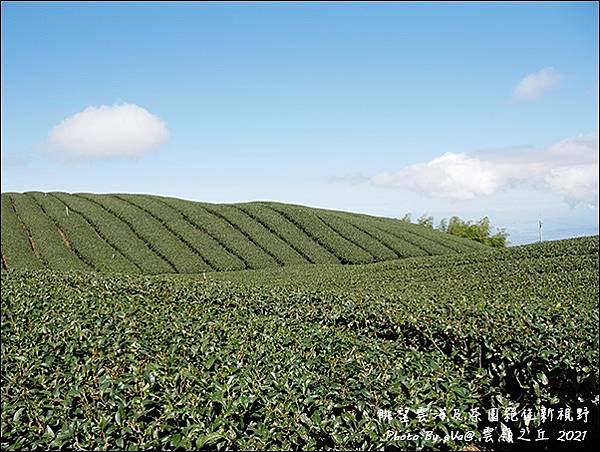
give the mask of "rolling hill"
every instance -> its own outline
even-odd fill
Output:
[[[589,412],[590,421],[544,423],[544,431],[556,441],[562,431],[586,431],[590,444],[598,440],[598,236],[494,250],[474,242],[393,219],[270,202],[210,204],[156,196],[115,194],[107,195],[27,192],[2,194],[2,401],[2,449],[174,449],[281,450],[304,449],[371,450],[376,449],[489,450],[481,431],[498,437],[508,428],[518,434],[531,425],[521,415],[502,424],[468,414],[476,410],[508,410],[537,413],[546,408]],[[396,432],[417,432],[425,429],[444,439],[397,437]],[[449,437],[448,432],[474,432],[472,437]]]
[[[201,272],[273,268],[303,264],[364,264],[413,257],[463,253],[489,249],[481,244],[393,219],[271,202],[255,202],[235,204],[209,204],[158,196],[122,194],[79,194],[28,192],[24,193],[2,193],[2,265],[4,269],[49,269],[58,271],[75,270],[103,272],[151,274],[177,273],[188,274]]]

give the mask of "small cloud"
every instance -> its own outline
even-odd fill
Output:
[[[130,157],[142,155],[157,148],[166,142],[169,137],[169,132],[164,121],[149,112],[145,109],[134,104],[123,104],[111,106],[89,107],[65,119],[50,132],[47,141],[52,149],[64,154],[75,156],[97,158],[126,156]]]
[[[541,70],[539,72],[525,76],[514,89],[513,98],[518,101],[531,101],[537,99],[556,84],[560,80],[560,76],[553,68],[549,67]]]

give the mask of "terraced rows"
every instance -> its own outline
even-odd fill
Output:
[[[76,250],[81,259],[96,270],[108,272],[113,271],[132,273],[139,273],[139,268],[125,257],[115,248],[109,244],[97,234],[81,214],[70,210],[61,200],[54,196],[41,193],[30,193],[25,196],[31,196],[45,211],[52,220],[63,232],[64,236],[68,238],[70,248]]]
[[[305,264],[309,262],[288,243],[270,231],[262,224],[254,219],[247,213],[233,205],[219,205],[211,206],[205,205],[206,210],[224,219],[241,232],[258,246],[275,259],[279,265],[300,264]]]
[[[9,197],[15,211],[29,231],[30,237],[33,245],[32,246],[43,263],[49,267],[60,271],[67,270],[90,270],[90,266],[85,262],[73,251],[63,233],[36,202],[31,195],[23,194],[14,194]],[[2,235],[8,234],[8,240],[10,240],[12,231],[5,231]]]
[[[271,268],[307,264],[359,264],[393,260],[406,257],[468,253],[489,248],[476,243],[395,220],[343,212],[270,202],[256,202],[226,205],[201,203],[159,196],[120,194],[109,195],[26,192],[28,193],[2,193],[2,265],[4,269],[46,268],[64,270],[152,274],[175,273],[197,274],[204,272]]]
[[[312,211],[307,212],[294,206],[286,206],[278,204],[272,204],[267,207],[272,209],[284,216],[289,221],[298,227],[308,235],[316,242],[335,256],[342,264],[355,263],[366,263],[374,261],[374,257],[368,252],[346,239],[325,223]]]
[[[78,213],[104,237],[124,256],[141,268],[143,273],[166,273],[170,271],[170,267],[156,254],[140,236],[133,231],[131,227],[100,205],[92,202],[81,196],[76,195],[56,194],[57,198],[63,201],[70,210]]]
[[[2,195],[1,211],[2,221],[1,248],[2,246],[2,264],[5,269],[9,267],[20,268],[32,268],[30,269],[42,268],[44,265],[37,253],[31,240],[30,232],[23,223],[16,212],[9,196]],[[10,236],[4,231],[11,231]]]
[[[248,239],[237,229],[225,220],[205,209],[202,204],[176,199],[168,199],[167,203],[179,212],[185,215],[196,225],[213,237],[222,244],[224,248],[243,262],[246,269],[253,268],[261,268],[277,266],[276,261],[257,245]]]
[[[166,228],[183,242],[206,263],[211,270],[222,270],[226,269],[237,270],[244,268],[244,263],[238,258],[226,250],[221,243],[216,240],[190,218],[159,198],[141,197],[128,195],[120,196],[132,204],[140,207],[155,218]]]
[[[239,204],[235,206],[269,230],[272,234],[289,244],[294,250],[300,254],[310,263],[339,263],[338,259],[309,236],[304,233],[304,231],[289,221],[282,215],[276,211],[258,203],[249,203],[245,204]]]

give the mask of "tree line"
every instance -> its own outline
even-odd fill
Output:
[[[463,220],[457,216],[453,216],[448,220],[445,218],[441,220],[437,227],[434,227],[434,217],[424,214],[417,220],[417,224],[446,233],[465,238],[471,239],[486,245],[499,248],[506,247],[509,234],[503,228],[499,229],[493,235],[491,222],[487,216],[477,221],[467,221]],[[411,223],[411,214],[407,212],[401,220],[405,222]]]

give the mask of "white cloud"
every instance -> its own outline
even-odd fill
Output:
[[[559,80],[560,76],[553,68],[549,67],[541,70],[539,72],[525,76],[514,89],[513,97],[515,100],[528,101],[534,100],[538,98],[548,90],[554,86]]]
[[[372,180],[375,185],[387,186],[412,189],[420,192],[424,192],[437,197],[447,197],[462,200],[471,199],[478,195],[490,195],[503,184],[503,175],[493,169],[495,168],[487,162],[461,154],[447,153],[429,162],[411,165],[396,173],[384,173],[374,176]]]
[[[598,161],[598,143],[599,139],[597,134],[581,134],[581,135],[563,140],[553,145],[548,148],[548,156],[551,160],[559,162],[561,161],[575,163],[589,163]]]
[[[169,132],[164,121],[149,112],[145,109],[134,104],[123,104],[111,106],[89,107],[65,119],[51,131],[47,140],[52,148],[66,154],[87,157],[97,157],[138,156],[157,148],[168,140]]]
[[[550,169],[549,173],[545,179],[551,189],[563,196],[569,204],[574,205],[582,202],[594,205],[598,205],[598,163],[594,164],[588,164],[565,166]]]
[[[547,152],[548,171],[544,180],[553,191],[563,196],[569,204],[586,203],[591,205],[598,206],[598,177],[599,165],[598,160],[599,142],[597,133],[587,135],[581,135],[561,141],[550,147]]]
[[[411,165],[396,172],[384,172],[371,177],[371,183],[377,186],[405,189],[428,196],[458,200],[468,200],[481,196],[488,196],[514,186],[520,185],[539,190],[549,190],[571,204],[584,203],[598,206],[598,134],[576,136],[562,141],[542,150],[521,151],[517,158],[510,152],[487,155],[470,156],[466,154],[447,153],[428,162]]]

